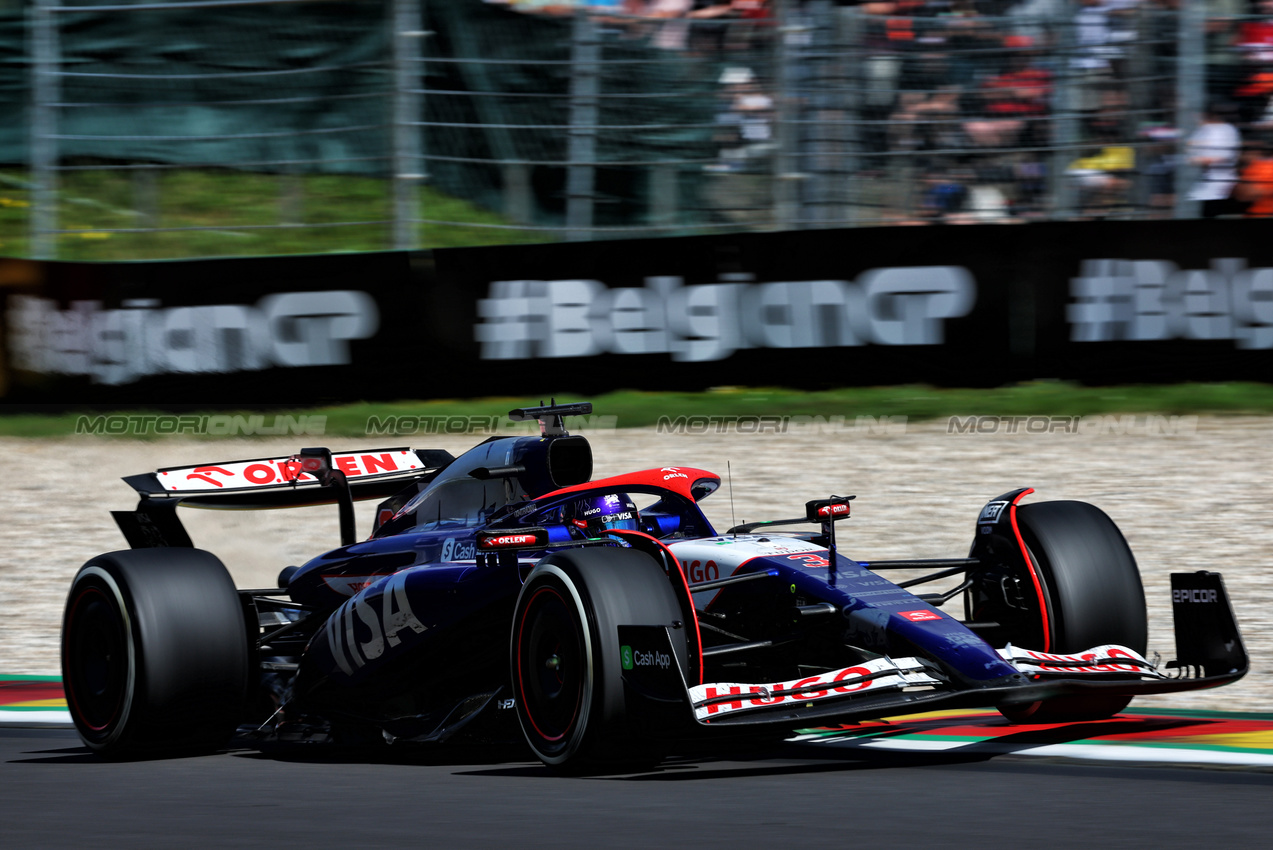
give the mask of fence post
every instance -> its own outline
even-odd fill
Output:
[[[424,177],[421,166],[420,147],[422,120],[420,109],[420,44],[423,37],[420,0],[392,0],[391,9],[395,86],[393,127],[394,247],[399,250],[411,250],[417,246],[416,223],[418,217],[418,185]]]
[[[582,6],[575,10],[572,38],[567,175],[567,239],[573,241],[590,239],[593,225],[597,123],[599,119],[598,101],[600,86],[600,47],[597,30],[589,12]]]
[[[53,11],[57,0],[35,0],[31,8],[30,45],[33,69],[31,114],[29,140],[29,164],[32,182],[34,186],[32,211],[29,219],[30,237],[29,254],[38,259],[57,259],[57,239],[55,231],[59,229],[56,168],[58,160],[57,127],[57,108],[60,86],[59,71],[60,65],[58,24]]]
[[[1049,165],[1049,184],[1052,201],[1051,219],[1062,220],[1069,218],[1074,213],[1076,188],[1066,169],[1078,152],[1080,107],[1084,94],[1082,87],[1090,82],[1079,78],[1076,66],[1077,52],[1076,13],[1075,2],[1066,0],[1060,13],[1057,43],[1057,82],[1052,95],[1053,130],[1052,135],[1052,152]]]
[[[1200,213],[1200,202],[1189,199],[1189,192],[1199,176],[1199,169],[1188,161],[1187,140],[1199,125],[1205,97],[1205,11],[1202,3],[1180,3],[1178,14],[1178,39],[1176,81],[1176,126],[1178,130],[1174,184],[1175,197],[1174,218],[1196,218]]]
[[[649,191],[651,203],[650,223],[663,228],[673,228],[679,217],[678,213],[679,203],[678,171],[675,165],[664,163],[658,163],[651,166],[647,171],[650,186]]]
[[[160,213],[160,196],[159,177],[154,168],[137,168],[132,173],[133,204],[137,213],[137,226],[151,229],[159,227]]]
[[[1154,29],[1154,14],[1161,10],[1151,10],[1144,4],[1134,10],[1135,31],[1136,36],[1130,50],[1129,78],[1129,113],[1122,134],[1130,139],[1137,136],[1137,119],[1133,116],[1145,116],[1151,113],[1154,105],[1151,79],[1153,75],[1151,45]],[[1135,165],[1130,192],[1131,205],[1137,217],[1145,217],[1149,210],[1150,191],[1145,149],[1141,148],[1135,151]]]
[[[841,57],[842,76],[836,78],[843,92],[844,155],[839,174],[843,184],[844,212],[842,226],[856,226],[860,220],[861,188],[859,174],[862,168],[864,144],[862,129],[866,99],[864,65],[866,56],[863,21],[857,7],[837,7],[836,45]]]
[[[778,30],[776,38],[776,118],[775,139],[778,147],[774,171],[774,225],[781,230],[792,229],[799,214],[799,161],[797,149],[800,142],[800,126],[794,121],[799,114],[794,89],[796,63],[799,59],[794,30],[788,3],[774,0]]]

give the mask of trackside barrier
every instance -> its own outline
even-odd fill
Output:
[[[370,399],[593,393],[610,389],[691,390],[723,385],[779,385],[802,388],[923,382],[941,385],[990,386],[1018,380],[1054,378],[1100,383],[1270,379],[1273,374],[1273,241],[1259,220],[1046,223],[1027,225],[829,230],[409,252],[110,264],[0,260],[4,396],[8,402],[90,402],[118,404],[295,404]]]

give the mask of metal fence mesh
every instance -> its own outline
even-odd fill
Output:
[[[119,234],[274,228],[276,250],[305,250],[299,231],[360,225],[366,237],[341,247],[428,247],[439,233],[485,228],[500,239],[575,239],[779,228],[1235,214],[1249,160],[1239,164],[1234,139],[1256,142],[1273,127],[1273,4],[1066,0],[984,3],[961,0],[844,6],[824,0],[738,3],[720,17],[655,17],[604,8],[549,15],[527,5],[458,0],[242,0],[72,9],[39,0],[28,17],[33,99],[30,121],[33,253],[51,255],[86,228]],[[243,201],[241,219],[199,223],[199,197],[182,197],[182,181],[192,168],[273,183],[270,203]],[[79,206],[65,185],[77,173],[115,185],[116,202],[95,196]],[[318,198],[307,176],[333,180]],[[26,90],[12,74],[0,80],[5,90]],[[160,256],[177,243],[168,241],[145,247]],[[23,153],[1,134],[10,162]],[[461,214],[438,197],[469,201]],[[345,202],[355,195],[377,197],[369,206]],[[1219,145],[1222,163],[1201,155]]]
[[[70,7],[41,3],[34,8],[33,41],[37,46],[34,76],[37,86],[30,137],[39,214],[32,242],[37,255],[54,256],[69,237],[150,234],[156,238],[136,245],[160,252],[197,234],[358,226],[384,232],[393,222],[387,201],[372,221],[330,216],[322,206],[306,203],[295,175],[316,172],[384,178],[392,173],[393,84],[385,2],[362,0],[307,2],[263,0],[222,5],[194,3]],[[223,179],[215,195],[191,189],[191,173],[227,177],[231,174],[251,181]],[[288,243],[285,235],[258,246]],[[272,202],[260,209],[262,196]]]

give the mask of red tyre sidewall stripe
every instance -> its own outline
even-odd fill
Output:
[[[1050,623],[1048,614],[1047,599],[1044,593],[1040,577],[1019,529],[1016,513],[1017,509],[1017,503],[1025,496],[1034,492],[1033,488],[1029,488],[1020,493],[1012,502],[1009,508],[1009,516],[1012,529],[1033,583],[1039,603],[1040,612],[1043,634],[1043,652],[1049,652],[1051,644]]]
[[[551,587],[543,587],[536,590],[524,608],[518,628],[517,651],[518,699],[529,721],[542,740],[553,742],[560,741],[571,729],[578,715],[579,699],[576,700],[574,713],[566,725],[566,730],[554,737],[545,734],[539,727],[531,713],[529,704],[525,696],[526,692],[523,677],[522,652],[523,636],[528,614],[539,596],[545,593],[549,593],[556,597],[568,610],[570,607],[560,593]]]

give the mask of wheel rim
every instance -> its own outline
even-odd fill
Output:
[[[517,645],[517,666],[519,699],[526,717],[534,731],[548,749],[556,750],[566,747],[578,723],[586,685],[587,665],[583,634],[574,606],[554,587],[544,586],[535,590],[525,605],[518,630]]]
[[[127,696],[130,674],[130,665],[126,626],[114,602],[102,588],[91,583],[80,588],[69,609],[64,664],[64,687],[74,716],[92,733],[105,733],[120,720]]]

